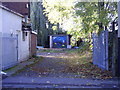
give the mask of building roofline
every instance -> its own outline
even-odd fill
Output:
[[[2,5],[0,5],[0,9],[1,8],[14,14],[23,18],[24,16],[23,15],[12,10]]]

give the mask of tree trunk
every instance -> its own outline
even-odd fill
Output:
[[[98,2],[98,7],[99,19],[99,25],[98,23],[99,28],[99,32],[103,30],[104,28],[101,20],[102,18],[102,16],[101,11],[104,10],[104,2]]]

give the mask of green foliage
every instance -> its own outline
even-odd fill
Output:
[[[59,49],[61,50],[57,49],[42,49],[38,51],[41,52],[47,52],[48,54],[53,53],[60,53],[64,51],[64,49]]]
[[[90,33],[96,31],[94,32],[99,32],[101,31],[99,27],[100,25],[98,24],[102,23],[102,26],[107,26],[109,22],[112,18],[108,16],[113,15],[115,15],[117,10],[116,7],[116,3],[114,2],[78,2],[75,4],[74,5],[75,0],[69,0],[65,1],[61,0],[52,0],[50,3],[49,0],[44,0],[43,5],[45,8],[45,12],[49,19],[52,23],[63,23],[64,25],[65,26],[69,28],[64,28],[67,30],[68,34],[76,35],[77,38],[78,36],[85,37],[90,37],[89,35]],[[102,29],[103,31],[103,28]]]
[[[39,34],[38,38],[41,43],[45,43],[46,40],[47,42],[47,35],[54,34],[63,34],[65,31],[68,34],[72,35],[72,36],[75,40],[73,41],[77,41],[79,37],[84,38],[91,38],[92,33],[94,32],[98,33],[105,28],[102,27],[109,25],[108,24],[112,19],[115,16],[117,16],[117,3],[115,2],[78,2],[75,0],[50,0],[52,1],[47,0],[43,0],[41,8],[38,3],[33,3],[33,12],[31,12],[32,16],[31,14],[32,17],[34,16],[33,20],[32,18],[33,23],[33,29],[36,30],[37,28]],[[48,22],[52,24],[54,24],[48,30],[44,27],[46,22],[45,23],[47,17]],[[47,31],[50,30],[52,31]]]
[[[44,8],[43,7],[41,3],[39,2],[35,2],[32,0],[31,0],[30,7],[30,15],[32,26],[32,30],[36,31],[38,33],[37,40],[37,44],[41,46],[48,47],[48,36],[51,32],[52,35],[52,29],[47,29],[46,24],[47,20],[47,16],[46,18],[45,15],[43,13]],[[50,26],[50,23],[49,24]]]
[[[38,56],[34,55],[32,55],[32,58],[38,59]]]
[[[5,70],[2,71],[5,72],[6,72],[16,68],[18,66],[16,65],[12,67]]]
[[[103,27],[108,25],[108,24],[111,20],[113,18],[109,17],[112,15],[115,16],[117,14],[116,3],[112,2],[114,3],[106,2],[79,2],[75,5],[76,11],[76,15],[81,17],[82,21],[82,28],[83,32],[87,33],[85,34],[92,32],[99,32],[104,29],[103,28]],[[101,24],[102,26],[99,25]]]
[[[73,5],[72,2],[73,4],[73,0],[63,0],[65,1],[61,0],[50,0],[52,1],[47,0],[43,0],[43,5],[45,8],[44,12],[45,10],[44,14],[45,13],[48,18],[48,19],[51,23],[55,23],[55,24],[59,23],[62,24],[64,20],[70,18],[71,16],[72,9],[71,9]]]
[[[22,71],[26,71],[24,70],[31,67],[40,61],[44,60],[43,59],[43,57],[39,57],[35,56],[33,57],[32,58],[27,60],[27,62],[32,62],[32,63],[24,66],[18,70],[14,73],[12,75],[14,76],[22,72]],[[19,67],[17,64],[16,68],[18,66]],[[14,68],[13,67],[13,69],[14,69]]]
[[[57,26],[53,26],[52,28],[53,30],[57,30]]]

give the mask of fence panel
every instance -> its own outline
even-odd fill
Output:
[[[100,68],[108,70],[108,31],[103,31],[99,34],[101,35],[98,35],[94,33],[93,36],[93,62],[96,66],[97,64],[99,68],[100,66]]]
[[[1,36],[2,38],[2,33],[0,31],[0,72],[2,69],[2,39]],[[2,90],[2,75],[0,73],[0,90]]]
[[[18,49],[17,48],[18,46],[17,41],[18,43],[17,39],[18,41],[17,36],[17,35],[12,34],[14,35],[8,34],[2,34],[2,38],[1,36],[2,40],[2,68],[3,70],[11,67],[15,65],[16,63],[17,65],[18,53],[17,55],[18,51],[17,52]]]

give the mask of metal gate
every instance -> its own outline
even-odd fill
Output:
[[[18,60],[18,39],[16,34],[2,34],[2,37],[0,37],[2,40],[2,68],[3,70],[11,67],[17,64]]]
[[[103,69],[109,70],[108,69],[108,31],[102,31],[99,35],[95,34],[93,34],[93,63],[99,67]]]

